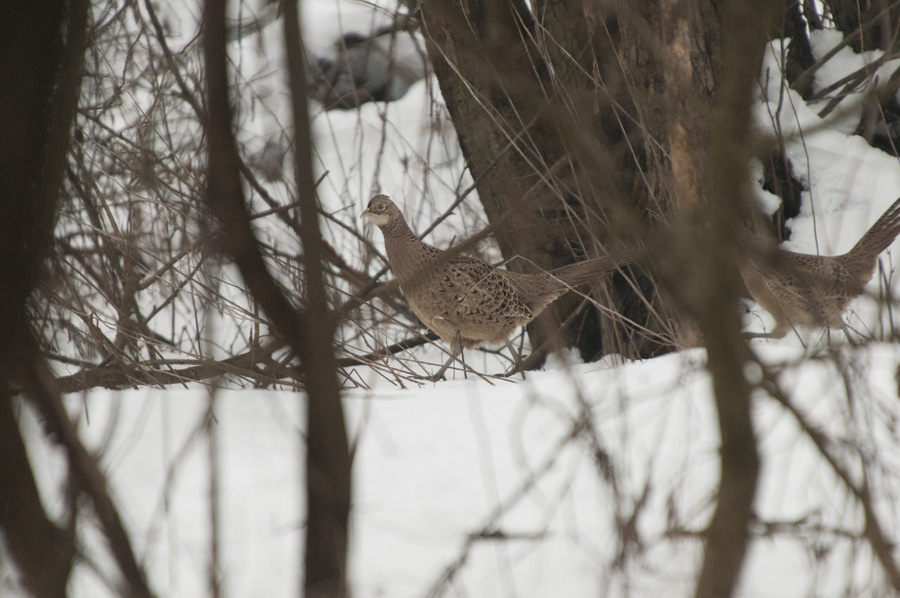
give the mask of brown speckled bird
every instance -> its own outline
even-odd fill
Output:
[[[438,379],[462,349],[505,343],[516,328],[528,324],[550,304],[574,286],[594,280],[604,273],[631,261],[626,258],[603,257],[587,260],[542,273],[525,274],[494,267],[473,257],[451,254],[422,242],[410,229],[400,211],[388,195],[379,194],[372,197],[362,216],[378,226],[383,233],[387,256],[392,270],[412,310],[422,323],[450,345],[453,355],[434,377]]]
[[[823,256],[797,253],[776,248],[773,256],[764,263],[748,260],[740,268],[745,285],[755,301],[774,316],[776,326],[766,337],[780,338],[797,326],[808,328],[828,327],[834,329],[842,329],[842,315],[847,309],[851,300],[861,295],[874,272],[879,254],[892,244],[900,231],[900,198],[897,199],[871,227],[849,252],[838,256]]]

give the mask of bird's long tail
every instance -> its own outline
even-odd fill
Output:
[[[898,198],[882,215],[847,254],[854,262],[874,261],[875,257],[891,245],[900,232],[900,198]]]
[[[627,265],[633,262],[633,257],[628,255],[606,256],[585,260],[554,269],[548,272],[568,286],[573,286],[597,280],[605,274],[621,266]]]

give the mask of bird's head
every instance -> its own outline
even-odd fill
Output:
[[[365,218],[380,228],[388,224],[393,220],[397,218],[402,219],[402,215],[390,196],[383,194],[377,194],[371,198],[365,211],[361,214],[361,218]]]

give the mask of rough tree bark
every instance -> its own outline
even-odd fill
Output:
[[[522,2],[498,2],[439,0],[421,4],[420,16],[430,58],[489,221],[495,223],[511,213],[511,218],[496,238],[506,258],[524,257],[511,263],[511,267],[525,269],[530,263],[547,270],[602,250],[608,224],[606,210],[612,199],[633,191],[638,168],[633,156],[642,151],[633,145],[638,130],[634,98],[628,97],[629,82],[619,67],[616,52],[620,34],[615,18],[579,2],[538,2],[530,12]],[[655,336],[649,313],[655,295],[651,284],[636,288],[618,276],[602,300],[624,317],[614,320],[590,309],[566,343],[577,346],[587,359],[611,350],[635,356],[654,355],[666,342]],[[574,158],[587,131],[596,147],[603,148],[603,158],[587,166]],[[579,307],[579,298],[571,295],[558,303],[545,319],[564,321]],[[530,330],[533,347],[539,345],[550,335],[540,328],[541,317]]]
[[[521,2],[435,0],[421,5],[420,16],[431,61],[489,220],[496,223],[510,211],[515,215],[497,238],[505,258],[520,256],[545,269],[608,250],[610,222],[628,236],[615,212],[625,205],[651,225],[670,221],[673,213],[698,201],[700,181],[705,177],[708,115],[715,91],[714,65],[719,59],[717,5],[708,1],[691,2],[587,3],[574,0],[536,2],[529,12]],[[630,357],[645,357],[698,341],[681,318],[667,309],[651,276],[633,271],[628,277],[617,275],[596,294],[597,301],[611,310],[582,310],[565,343],[579,348],[586,359],[614,351]],[[572,295],[559,302],[550,319],[563,322],[580,308],[580,298]],[[537,327],[530,331],[535,347],[548,336]]]
[[[42,262],[50,244],[64,160],[77,97],[87,11],[87,2],[37,2],[5,2],[0,12],[0,123],[3,142],[0,146],[0,272],[0,456],[0,526],[8,551],[21,573],[24,586],[36,597],[64,596],[74,553],[74,537],[49,519],[43,508],[17,423],[15,393],[22,388],[22,376],[32,371],[36,354],[25,350],[33,333],[26,318],[26,303],[40,276]]]

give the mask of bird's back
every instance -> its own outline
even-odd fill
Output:
[[[521,273],[494,267],[474,258],[459,256],[449,260],[448,268],[439,270],[441,277],[433,283],[442,296],[450,299],[456,310],[451,309],[448,317],[458,323],[462,338],[471,342],[466,346],[474,346],[483,342],[490,344],[502,343],[517,327],[528,324],[553,302],[574,286],[597,279],[606,272],[629,261],[627,258],[599,258],[576,263],[547,272]]]
[[[437,260],[423,267],[417,275],[400,283],[409,304],[419,319],[453,347],[459,345],[470,348],[482,345],[503,343],[516,328],[530,322],[537,313],[522,297],[515,277],[509,271],[494,268],[479,260],[463,256],[456,256],[442,260]]]
[[[424,243],[412,234],[385,235],[385,245],[391,267],[412,310],[424,324],[452,346],[460,345],[469,348],[486,343],[495,344],[504,342],[515,328],[529,322],[533,316],[531,310],[518,298],[517,287],[509,281],[506,271],[494,268],[478,259],[446,252]]]

